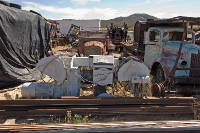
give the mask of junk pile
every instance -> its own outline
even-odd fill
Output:
[[[79,33],[81,29],[82,28],[73,24],[71,24],[71,26],[69,30],[67,35],[66,36],[67,43],[69,43],[73,45],[76,45],[78,42],[79,37],[78,39],[79,36]]]

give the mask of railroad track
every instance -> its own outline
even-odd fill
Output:
[[[47,125],[14,125],[10,126],[0,125],[0,131],[5,132],[12,132],[19,133],[17,132],[30,133],[36,132],[49,133],[64,133],[79,132],[83,133],[100,132],[109,132],[116,133],[123,132],[130,133],[128,132],[135,133],[158,133],[162,132],[167,133],[191,133],[189,132],[195,133],[199,133],[199,131],[200,121],[186,121],[188,122],[180,121],[161,121],[157,122],[153,121],[149,121],[145,122],[126,122],[98,123],[78,124],[63,124],[55,125],[57,124]]]
[[[183,97],[161,98],[150,98],[152,97],[144,98],[118,97],[112,98],[99,98],[77,97],[63,97],[60,99],[29,99],[7,100],[0,100],[0,116],[16,116],[20,117],[25,116],[48,116],[52,115],[59,116],[66,116],[69,111],[70,115],[77,114],[89,114],[97,116],[116,115],[151,115],[189,114],[189,115],[193,114],[192,108],[191,108],[194,103],[195,98],[189,97]],[[67,132],[128,132],[133,132],[140,133],[138,132],[148,133],[163,132],[168,133],[179,132],[184,133],[191,132],[199,132],[200,121],[189,121],[185,122],[181,121],[164,121],[162,122],[134,122],[102,123],[74,124],[66,124],[34,125],[6,125],[0,124],[0,132],[17,132],[30,133],[34,131],[43,132],[58,132],[62,133]]]
[[[146,114],[193,114],[192,107],[191,109],[193,103],[195,99],[190,97],[186,98],[181,97],[167,98],[132,98],[128,97],[108,98],[89,98],[67,97],[63,97],[60,99],[30,99],[8,100],[0,100],[0,116],[38,116],[61,115],[66,115],[70,110],[71,114],[79,114],[104,115],[120,115],[120,114],[124,115],[141,114],[139,115]]]

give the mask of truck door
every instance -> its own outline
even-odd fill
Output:
[[[151,67],[153,62],[154,64],[155,60],[158,56],[158,50],[160,49],[158,49],[160,45],[157,44],[160,44],[160,40],[161,36],[160,32],[157,30],[150,30],[149,33],[150,34],[146,36],[149,36],[144,39],[148,39],[143,41],[147,41],[147,44],[145,46],[145,51],[144,62],[150,69]]]

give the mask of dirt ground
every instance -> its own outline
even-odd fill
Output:
[[[12,100],[17,99],[22,97],[21,93],[21,89],[19,88],[22,86],[18,86],[20,87],[10,88],[6,91],[7,90],[1,91],[0,92],[0,100]]]
[[[68,56],[70,56],[79,55],[77,54],[78,50],[78,47],[77,46],[73,46],[73,47],[69,44],[64,45],[66,46],[57,46],[54,48],[52,48],[53,53],[56,54],[60,54]]]

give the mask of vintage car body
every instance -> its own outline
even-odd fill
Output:
[[[175,63],[178,53],[181,42],[182,36],[183,31],[184,33],[184,29],[179,27],[150,27],[147,33],[146,39],[144,42],[146,41],[145,47],[144,62],[150,69],[151,73],[155,72],[158,65],[161,65],[164,72],[164,76],[166,79],[169,75]],[[200,47],[196,45],[195,44],[195,33],[191,30],[188,29],[188,33],[189,39],[190,40],[184,41],[181,53],[175,73],[174,77],[169,77],[170,81],[175,83],[173,84],[200,84],[200,71],[197,69],[200,69]],[[172,40],[174,39],[170,39],[169,34],[167,40],[165,35],[172,33],[173,35],[181,33],[175,37],[179,36],[178,39]],[[156,34],[155,40],[151,40],[149,36],[150,36],[151,32],[156,32],[157,36]]]
[[[100,33],[84,32],[87,34],[83,35],[83,32],[79,38],[79,54],[83,54],[84,56],[95,55],[107,55],[108,53],[108,42],[107,33]]]

